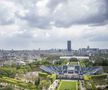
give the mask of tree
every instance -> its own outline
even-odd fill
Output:
[[[47,90],[49,86],[51,83],[51,82],[46,80],[42,80],[41,82],[40,80],[39,88]]]

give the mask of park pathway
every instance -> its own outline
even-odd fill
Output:
[[[58,85],[58,82],[60,81],[56,80],[50,85],[51,86],[47,89],[50,90],[55,90]]]

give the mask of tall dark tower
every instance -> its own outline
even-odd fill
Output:
[[[71,40],[67,41],[67,50],[70,51],[71,51],[71,41],[69,41]]]

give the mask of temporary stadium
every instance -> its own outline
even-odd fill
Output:
[[[44,71],[45,72],[49,73],[50,74],[63,75],[65,75],[70,74],[68,75],[72,74],[70,75],[74,74],[83,75],[85,74],[90,75],[94,75],[98,73],[100,73],[104,70],[103,69],[102,67],[89,67],[81,68],[81,67],[77,65],[78,66],[74,66],[66,65],[58,67],[54,66],[46,66],[42,65],[41,67],[40,65],[40,69]]]

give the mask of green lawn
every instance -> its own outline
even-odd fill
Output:
[[[73,66],[75,65],[78,65],[78,62],[71,62],[68,64]]]
[[[67,81],[61,81],[59,86],[57,90],[77,90],[77,82]]]

